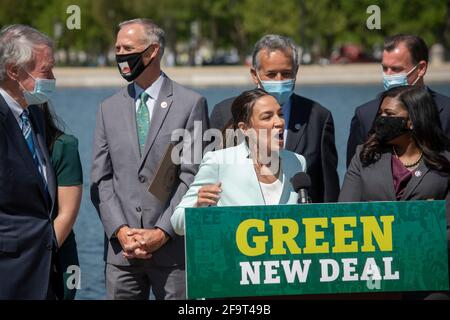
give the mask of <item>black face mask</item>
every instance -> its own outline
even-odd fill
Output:
[[[153,58],[147,65],[144,65],[143,58],[143,53],[149,49],[151,45],[147,47],[147,48],[140,52],[136,53],[121,55],[116,55],[116,59],[118,66],[120,72],[123,78],[129,82],[133,81],[142,74],[142,72],[153,62]]]
[[[374,129],[378,139],[382,143],[386,143],[406,133],[412,131],[408,127],[408,118],[404,117],[379,116],[376,117],[374,125]]]

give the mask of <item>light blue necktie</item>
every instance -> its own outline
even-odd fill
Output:
[[[27,143],[29,149],[32,155],[33,161],[40,174],[42,179],[45,186],[46,192],[47,190],[47,184],[44,175],[43,169],[39,161],[32,133],[32,130],[31,125],[29,119],[29,111],[25,109],[20,116],[20,118],[22,122],[22,132]]]
[[[138,108],[136,119],[137,125],[137,131],[140,149],[141,156],[143,154],[148,133],[150,121],[149,118],[149,111],[146,103],[149,97],[149,96],[145,91],[140,94],[140,104]]]

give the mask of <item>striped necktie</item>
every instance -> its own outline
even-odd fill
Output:
[[[47,189],[47,185],[44,176],[43,168],[40,164],[36,149],[34,140],[33,138],[31,125],[29,119],[29,111],[25,109],[20,116],[20,118],[22,122],[22,132],[27,143],[27,145],[32,155],[33,161],[40,174],[45,186],[45,189]]]
[[[140,94],[140,104],[138,108],[136,120],[137,124],[137,130],[140,149],[141,156],[143,154],[148,133],[150,122],[149,115],[149,111],[146,103],[149,97],[149,96],[145,91]]]

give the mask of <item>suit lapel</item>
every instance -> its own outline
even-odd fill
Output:
[[[0,93],[0,114],[1,118],[0,119],[2,122],[6,122],[7,116],[10,111],[8,106],[2,95]]]
[[[437,101],[438,97],[435,91],[434,91],[427,87],[428,92],[429,92],[432,97],[434,101]],[[438,109],[438,110],[440,114],[443,110],[444,106],[444,104],[440,103],[436,103],[436,105]]]
[[[243,182],[246,183],[245,190],[246,190],[245,194],[249,199],[253,199],[254,205],[264,205],[265,203],[264,196],[263,196],[259,181],[255,171],[252,159],[248,148],[245,142],[243,142],[237,146],[239,155],[238,153],[237,159],[245,159],[245,163],[248,165],[248,169],[244,171],[248,172],[248,179],[242,179]],[[242,174],[246,174],[243,171]]]
[[[381,96],[379,96],[375,99],[374,103],[376,106],[376,108],[369,108],[365,111],[366,113],[365,115],[369,121],[367,124],[367,128],[363,128],[363,131],[367,134],[363,137],[363,141],[366,141],[369,134],[372,128],[378,113],[379,109],[381,105]],[[360,123],[364,126],[366,124],[363,122]]]
[[[6,132],[10,137],[11,141],[14,141],[14,145],[18,150],[18,154],[23,158],[24,162],[34,166],[34,164],[31,153],[27,145],[22,132],[21,131],[16,119],[11,111],[8,106],[6,102],[0,94],[0,108],[3,108],[2,112],[5,118],[5,124],[7,128]]]
[[[306,131],[306,127],[308,126],[308,121],[310,113],[310,108],[308,108],[301,106],[300,99],[297,95],[293,94],[291,99],[291,111],[290,118],[288,126],[288,131],[286,145],[286,149],[292,151],[296,150],[304,135]]]
[[[129,84],[127,89],[124,93],[123,98],[124,98],[123,105],[123,109],[124,117],[128,131],[130,141],[135,155],[137,160],[139,161],[141,157],[140,153],[137,133],[136,118],[135,92],[134,84]]]
[[[428,173],[429,169],[425,164],[423,160],[423,158],[417,168],[417,169],[412,172],[413,173],[411,178],[406,187],[402,197],[401,196],[401,200],[407,200],[418,185],[422,180],[424,176]]]
[[[11,111],[8,106],[6,102],[0,94],[0,109],[3,108],[2,112],[5,117],[5,125],[7,129],[6,132],[9,137],[10,141],[14,141],[14,147],[17,148],[17,152],[23,160],[38,183],[39,190],[40,190],[43,197],[47,203],[47,198],[45,194],[45,187],[39,172],[35,165],[30,151],[18,124],[16,119]],[[34,131],[37,136],[37,130],[35,130],[36,126],[34,122],[34,117],[33,114],[30,118]],[[46,151],[46,146],[44,149],[39,145],[40,149]],[[50,167],[47,171],[51,171],[51,162]],[[44,161],[48,161],[48,155],[46,160]],[[54,182],[54,176],[52,176],[53,180]],[[53,190],[53,197],[55,193]]]
[[[383,152],[379,161],[377,161],[377,165],[373,166],[374,171],[374,175],[379,176],[385,181],[381,186],[390,199],[396,199],[396,196],[394,186],[392,171],[392,156],[390,152]]]
[[[288,203],[291,195],[290,181],[286,178],[289,176],[293,176],[294,175],[289,172],[287,172],[288,168],[288,167],[287,163],[288,159],[285,155],[285,151],[282,150],[280,154],[281,161],[282,187],[282,192],[279,203],[284,204]]]
[[[162,84],[160,92],[158,97],[154,104],[150,126],[146,142],[144,151],[142,154],[139,170],[141,169],[150,150],[164,121],[171,106],[173,102],[173,88],[172,81],[164,75],[164,81]]]
[[[51,201],[51,206],[52,210],[56,200],[56,179],[51,161],[51,160],[43,134],[44,130],[36,121],[37,117],[34,110],[34,106],[30,106],[29,109],[31,117],[30,118],[32,127],[36,137],[38,147],[46,166],[47,186]],[[42,180],[43,179],[38,172],[42,192],[45,198],[47,198],[45,194],[45,187]]]

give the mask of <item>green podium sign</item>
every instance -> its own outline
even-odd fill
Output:
[[[406,202],[383,202],[227,207],[192,208],[186,209],[186,255],[187,293],[189,299],[254,296],[377,292],[432,291],[449,290],[448,257],[445,201],[410,201]]]

